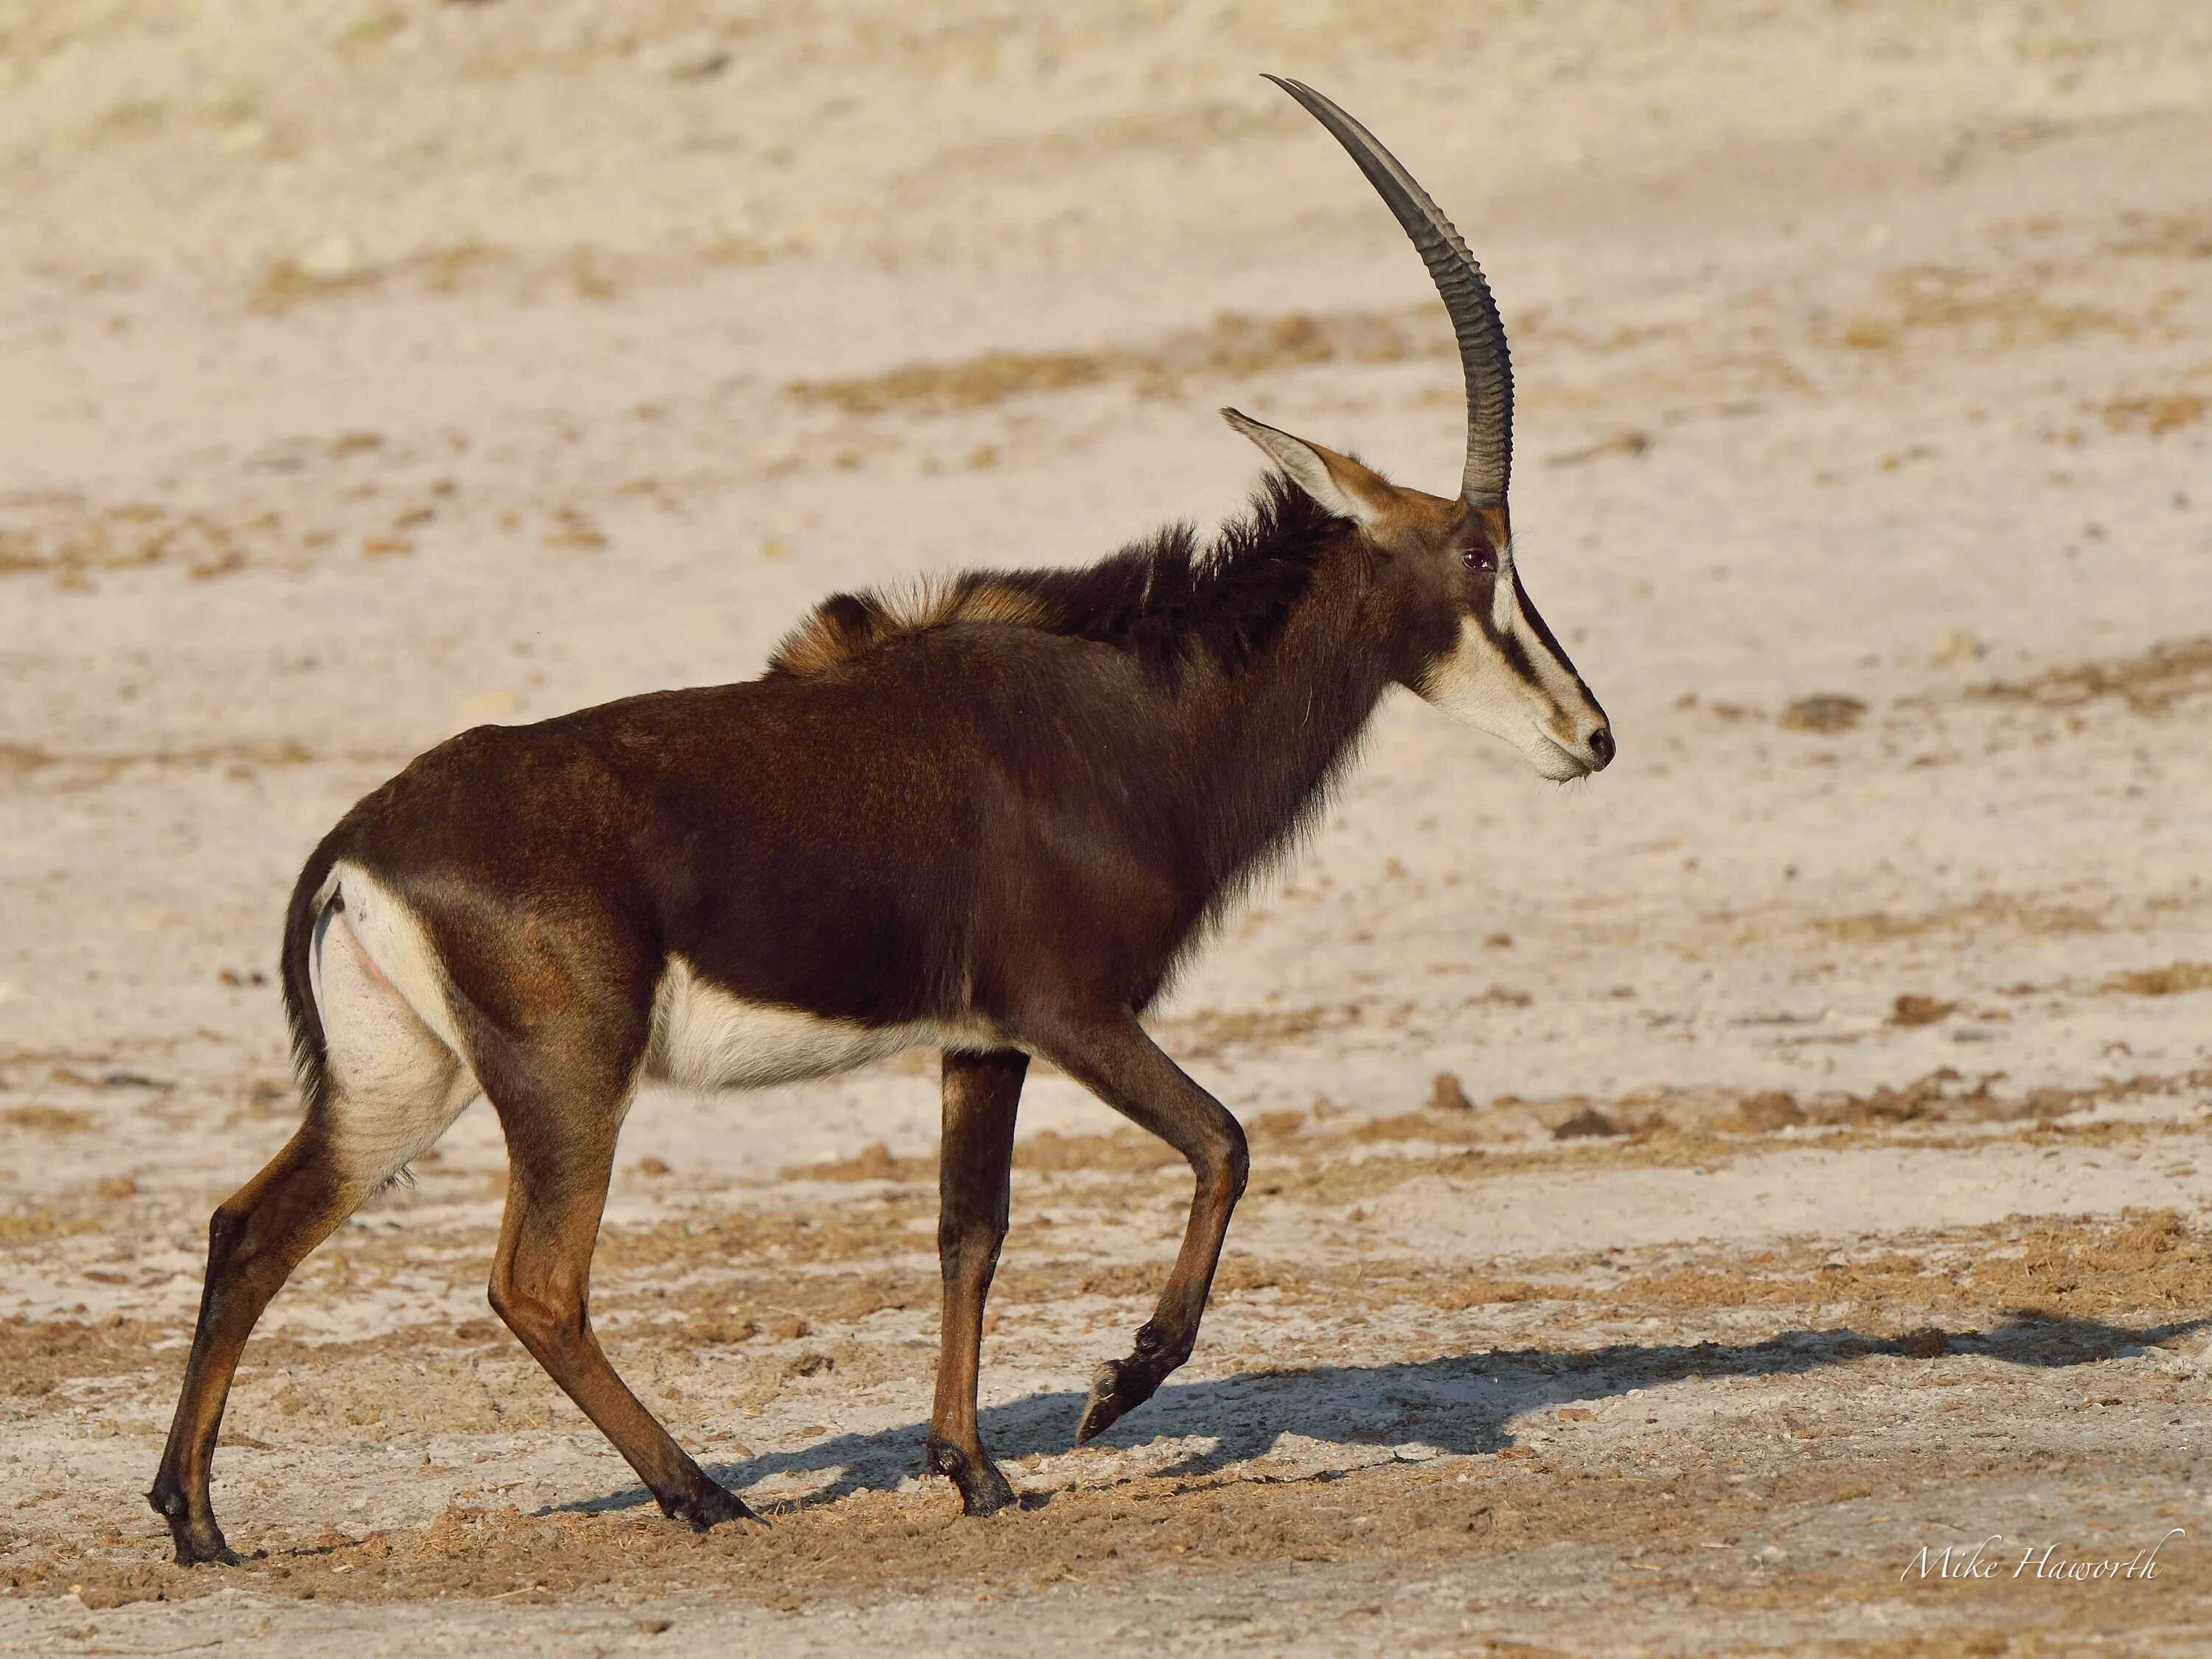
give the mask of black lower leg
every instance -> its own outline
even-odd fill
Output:
[[[941,1344],[936,1395],[925,1452],[927,1468],[954,1481],[968,1516],[988,1516],[1016,1502],[1015,1493],[983,1446],[976,1422],[978,1368],[984,1308],[1008,1223],[1009,1173],[1017,1109],[1028,1058],[1018,1050],[978,1054],[947,1053],[944,1058],[939,1243],[943,1283]]]
[[[178,1411],[148,1501],[170,1526],[175,1557],[179,1565],[235,1564],[241,1559],[228,1547],[214,1516],[207,1490],[212,1447],[220,1429],[222,1406],[216,1407],[213,1423],[204,1429],[205,1456],[196,1456],[194,1444],[204,1407],[194,1408],[210,1389],[220,1295],[245,1221],[225,1209],[218,1209],[210,1222],[209,1250],[201,1304]]]
[[[1019,1503],[1017,1493],[1001,1471],[977,1443],[978,1455],[973,1455],[932,1431],[926,1441],[925,1462],[932,1472],[951,1480],[961,1495],[963,1514],[975,1517],[987,1516]]]
[[[177,1561],[186,1565],[239,1561],[216,1523],[208,1493],[213,1455],[228,1393],[240,1353],[258,1319],[297,1264],[359,1200],[360,1186],[341,1176],[304,1130],[251,1182],[218,1208],[210,1222],[208,1263],[201,1307],[179,1402],[161,1465],[147,1498],[170,1526]]]
[[[1136,1333],[1131,1354],[1123,1360],[1103,1360],[1094,1374],[1090,1395],[1076,1434],[1077,1444],[1085,1443],[1123,1415],[1149,1400],[1166,1377],[1188,1358],[1194,1342],[1187,1340],[1171,1345],[1156,1322],[1148,1322]]]
[[[665,1516],[688,1525],[696,1531],[704,1532],[724,1522],[761,1519],[738,1496],[700,1472],[699,1489],[693,1491],[653,1488],[653,1494]]]
[[[1153,1044],[1132,1016],[1122,1013],[1068,1022],[1056,1029],[1048,1053],[1107,1103],[1177,1149],[1193,1167],[1194,1188],[1182,1245],[1152,1319],[1139,1331],[1128,1357],[1100,1364],[1077,1431],[1077,1443],[1086,1443],[1152,1395],[1167,1376],[1187,1360],[1193,1351],[1230,1219],[1249,1172],[1246,1136],[1235,1119]]]

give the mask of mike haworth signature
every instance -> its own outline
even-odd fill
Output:
[[[2187,1537],[2186,1528],[2174,1526],[2154,1543],[2125,1558],[2075,1554],[2058,1544],[2008,1546],[2002,1534],[1993,1534],[1973,1546],[1946,1545],[1936,1550],[1923,1544],[1906,1562],[1899,1579],[1988,1580],[2004,1578],[2051,1582],[2088,1582],[2120,1579],[2148,1581],[2156,1577],[2158,1553],[2173,1539]]]

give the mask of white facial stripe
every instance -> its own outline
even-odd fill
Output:
[[[1500,585],[1510,585],[1513,591],[1513,636],[1521,645],[1549,699],[1565,714],[1565,723],[1571,739],[1577,742],[1591,720],[1601,717],[1573,671],[1554,649],[1547,647],[1534,625],[1529,623],[1516,579]]]
[[[1582,777],[1590,769],[1584,757],[1583,733],[1601,718],[1572,673],[1529,624],[1514,579],[1502,569],[1493,586],[1490,622],[1496,635],[1517,646],[1537,677],[1534,685],[1523,678],[1472,616],[1463,619],[1456,645],[1432,665],[1419,694],[1449,715],[1516,744],[1540,775],[1557,781]]]
[[[1513,637],[1522,629],[1523,619],[1520,605],[1517,582],[1513,580],[1509,568],[1502,562],[1493,583],[1492,613],[1492,627],[1500,636]]]

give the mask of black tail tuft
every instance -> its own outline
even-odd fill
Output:
[[[317,903],[337,855],[328,839],[311,856],[298,878],[288,907],[280,963],[280,977],[285,1011],[291,1034],[293,1063],[305,1103],[311,1112],[323,1105],[326,1080],[326,1042],[313,988],[309,959],[322,907]]]

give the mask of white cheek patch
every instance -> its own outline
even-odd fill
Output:
[[[1459,720],[1510,740],[1517,740],[1517,732],[1528,723],[1521,708],[1524,695],[1516,680],[1473,617],[1464,617],[1455,646],[1431,665],[1420,692],[1425,699]]]
[[[1455,646],[1431,665],[1419,695],[1452,717],[1515,744],[1541,775],[1559,782],[1584,776],[1589,769],[1569,746],[1576,741],[1573,732],[1561,738],[1554,729],[1589,704],[1573,678],[1528,624],[1518,599],[1517,586],[1502,572],[1492,590],[1491,623],[1497,635],[1517,644],[1542,683],[1533,685],[1515,672],[1502,652],[1473,617],[1463,617]]]
[[[1000,1038],[978,1026],[950,1026],[925,1022],[878,1027],[817,1016],[799,1009],[747,1000],[703,981],[682,957],[671,957],[657,994],[653,1036],[646,1060],[648,1073],[683,1085],[704,1090],[757,1087],[823,1077],[851,1070],[912,1048],[934,1046],[971,1050],[1003,1045]]]

